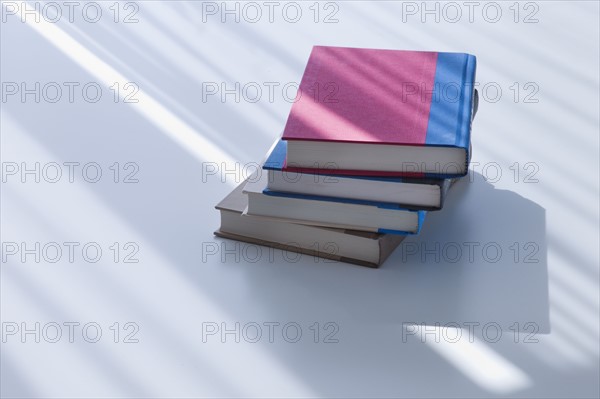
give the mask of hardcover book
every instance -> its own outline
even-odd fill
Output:
[[[276,248],[285,251],[295,252],[323,258],[375,268],[379,267],[403,240],[406,236],[364,232],[345,229],[327,228],[252,217],[242,215],[248,204],[247,196],[242,193],[244,182],[223,199],[216,207],[221,212],[221,226],[214,234],[219,237]]]
[[[471,125],[475,104],[474,88],[476,59],[473,55],[461,53],[385,50],[316,46],[312,50],[301,82],[297,98],[291,109],[282,138],[288,142],[287,155],[288,168],[301,171],[322,170],[330,163],[352,175],[381,175],[450,178],[466,175],[468,169]]]
[[[291,194],[276,196],[268,195],[263,192],[267,186],[268,174],[256,172],[247,182],[242,192],[248,195],[248,206],[244,214],[259,217],[264,217],[301,224],[384,233],[407,235],[418,234],[422,226],[426,212],[422,210],[410,210],[396,205],[383,203],[377,204],[365,204],[346,200],[321,197],[306,198]]]
[[[268,175],[268,183],[264,193],[268,195],[280,196],[295,195],[299,198],[313,198],[328,197],[342,201],[375,205],[382,203],[395,204],[410,209],[437,210],[442,208],[448,190],[454,179],[444,179],[396,177],[360,176],[336,175],[336,169],[323,170],[321,174],[297,172],[286,168],[287,141],[278,140],[268,155],[262,167]]]

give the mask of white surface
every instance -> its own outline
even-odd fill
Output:
[[[598,171],[599,3],[550,1],[520,4],[519,20],[537,7],[538,24],[515,23],[511,3],[499,3],[504,14],[497,24],[482,18],[482,2],[469,23],[466,6],[459,2],[465,16],[457,23],[404,14],[411,4],[340,2],[335,24],[314,23],[310,3],[302,3],[303,19],[295,24],[284,21],[277,7],[274,21],[220,23],[216,15],[204,22],[200,2],[139,2],[138,24],[113,23],[110,2],[103,2],[103,16],[98,23],[86,23],[77,7],[74,24],[64,17],[57,23],[23,23],[3,6],[1,77],[2,83],[99,82],[104,94],[98,103],[87,103],[78,95],[73,103],[7,99],[1,103],[2,163],[97,162],[104,172],[99,183],[86,183],[79,173],[70,184],[65,173],[59,183],[22,181],[10,175],[2,186],[2,243],[97,242],[104,251],[99,263],[87,263],[78,251],[72,264],[65,256],[55,263],[8,255],[1,265],[1,318],[5,329],[13,323],[99,323],[104,335],[93,345],[77,335],[73,344],[65,336],[56,344],[31,336],[5,336],[1,353],[1,395],[11,397],[315,397],[599,397]],[[312,44],[470,52],[478,57],[478,82],[498,82],[503,95],[497,103],[483,97],[474,126],[472,170],[481,173],[483,165],[497,161],[503,176],[496,181],[493,166],[473,178],[454,187],[443,211],[429,215],[421,236],[409,238],[378,271],[303,257],[294,263],[279,252],[257,255],[211,235],[220,222],[214,206],[243,176],[202,175],[210,162],[228,167],[260,161],[283,127],[291,105],[279,89],[288,82],[298,82]],[[230,329],[237,323],[298,322],[304,334],[298,343],[287,343],[278,329],[272,344],[264,334],[258,343],[202,335],[202,327],[226,322]],[[203,81],[228,84],[256,82],[266,90],[258,103],[214,96],[203,102]],[[138,84],[137,104],[114,103],[109,85],[130,82]],[[113,183],[110,165],[119,161],[123,178],[127,161],[139,164],[138,184]],[[110,325],[125,322],[138,324],[137,343],[114,343]],[[114,263],[110,244],[136,242],[138,263]],[[465,328],[461,339],[454,343],[455,329],[444,330],[438,343],[430,328],[438,323]],[[494,242],[504,251],[498,263],[485,260],[480,248]],[[326,321],[338,325],[337,343],[324,343]],[[523,103],[527,82],[538,84],[537,103]],[[537,343],[522,343],[526,336],[525,322],[538,325]],[[482,325],[498,322],[504,333],[495,344],[493,327],[484,337]],[[522,257],[537,245],[536,263],[522,263]],[[271,102],[264,82],[280,82]],[[472,344],[467,338],[468,323],[479,323]],[[319,343],[313,343],[312,323],[320,322]],[[518,103],[509,87],[517,81],[522,89]],[[537,167],[538,184],[522,182]],[[516,184],[510,165],[520,162],[520,176]],[[509,247],[516,241],[521,248],[518,263]],[[472,242],[480,243],[470,261],[466,248]],[[222,245],[234,251],[209,255]],[[320,19],[332,10],[321,3]],[[465,251],[454,263],[456,245]],[[436,247],[440,257],[422,250]],[[402,326],[411,321],[422,327]]]

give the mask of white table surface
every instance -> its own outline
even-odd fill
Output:
[[[599,397],[599,207],[599,4],[594,1],[483,2],[475,4],[470,22],[468,3],[370,2],[238,4],[240,23],[222,9],[236,4],[144,1],[131,4],[106,2],[76,3],[71,23],[65,2],[57,2],[63,15],[39,2],[40,19],[22,12],[35,6],[3,1],[1,36],[1,148],[3,175],[1,202],[2,251],[1,280],[1,395],[12,397]],[[410,238],[377,270],[266,251],[212,237],[220,218],[214,207],[264,155],[285,124],[294,90],[314,44],[380,48],[470,52],[478,57],[477,82],[485,89],[473,130],[473,173],[453,189],[443,211],[429,214],[421,235]],[[235,91],[236,81],[244,93],[220,96],[222,87]],[[22,88],[35,90],[38,81],[40,101],[32,93],[21,99]],[[65,242],[76,242],[72,263]],[[221,334],[223,327],[234,331],[238,322],[240,335]],[[62,97],[54,104],[56,86],[63,87]],[[137,88],[135,104],[123,101]],[[38,162],[40,178],[21,170],[35,169]],[[95,248],[103,250],[100,259],[92,264]],[[69,101],[68,81],[74,85],[73,100]],[[91,22],[97,9],[103,10],[98,22]],[[69,322],[77,323],[70,343]],[[90,103],[98,86],[103,96]],[[293,24],[297,7],[303,12],[299,21]],[[423,8],[439,10],[440,20]],[[53,184],[58,163],[62,177]],[[64,250],[53,264],[57,245]],[[257,324],[263,335],[254,343]],[[91,344],[97,328],[103,335]],[[303,335],[293,342],[298,326]],[[258,8],[263,16],[253,23]],[[457,8],[463,15],[455,24]],[[258,86],[263,94],[254,101]],[[75,171],[70,183],[69,164]]]

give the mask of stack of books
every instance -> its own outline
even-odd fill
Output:
[[[263,169],[250,177],[216,206],[221,212],[221,228],[214,233],[218,236],[378,268],[406,236],[420,233],[427,211],[441,211],[448,190],[453,182],[467,174],[471,151],[470,138],[472,121],[477,108],[477,93],[474,89],[476,58],[470,54],[347,48],[318,46],[313,48],[302,79],[296,101],[292,106],[282,137],[273,145],[263,164]]]

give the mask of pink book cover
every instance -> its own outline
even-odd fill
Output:
[[[296,100],[291,109],[283,134],[283,140],[302,140],[413,145],[424,145],[426,137],[438,53],[431,52],[369,49],[315,46],[312,51],[301,82]]]

